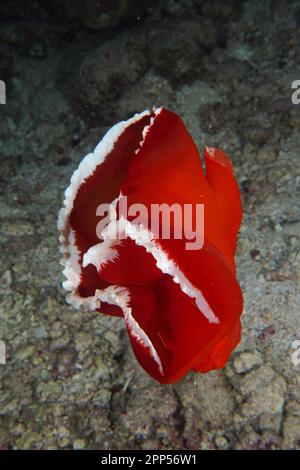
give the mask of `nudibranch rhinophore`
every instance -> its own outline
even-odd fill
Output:
[[[206,147],[204,151],[205,173],[196,146],[178,114],[163,108],[153,108],[115,125],[105,135],[93,152],[86,156],[72,176],[70,185],[65,192],[64,206],[59,213],[58,223],[65,276],[63,287],[68,290],[67,301],[76,308],[95,310],[108,315],[123,317],[134,353],[140,364],[151,377],[161,383],[175,383],[192,369],[201,372],[224,367],[232,351],[240,340],[243,303],[241,290],[236,278],[234,257],[236,249],[237,233],[241,223],[242,213],[239,190],[229,158],[218,148]],[[169,216],[170,236],[163,236],[160,230],[153,232],[149,226],[149,215],[153,207],[163,206],[180,208],[193,207],[189,215],[195,215],[196,206],[204,206],[204,227],[203,242],[199,249],[186,249],[191,234],[174,235],[179,219]],[[124,215],[119,206],[125,198],[130,211]],[[105,225],[103,208],[107,207]]]

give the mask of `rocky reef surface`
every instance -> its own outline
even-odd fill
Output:
[[[291,104],[292,82],[300,77],[300,3],[281,0],[211,2],[207,0],[142,2],[48,1],[13,1],[1,8],[0,37],[0,77],[7,85],[7,103],[0,106],[0,339],[6,343],[6,365],[0,365],[0,449],[54,448],[229,449],[300,448],[300,366],[292,362],[293,342],[300,338],[300,201],[300,105]],[[69,178],[83,156],[93,148],[112,124],[152,105],[162,105],[180,113],[200,149],[205,145],[220,146],[231,155],[243,197],[244,217],[238,245],[237,268],[245,299],[242,341],[225,369],[207,374],[190,374],[176,385],[160,386],[147,377],[134,358],[122,320],[102,316],[95,312],[76,312],[65,303],[58,249],[56,219]]]

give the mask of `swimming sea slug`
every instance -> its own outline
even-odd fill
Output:
[[[174,383],[192,369],[201,372],[224,367],[232,351],[239,342],[241,333],[242,293],[236,278],[234,257],[236,248],[237,233],[241,223],[242,213],[239,191],[229,158],[218,148],[204,148],[205,172],[195,144],[179,116],[163,108],[141,113],[126,121],[118,123],[108,131],[94,151],[86,156],[72,176],[70,185],[65,192],[64,206],[60,211],[58,223],[65,276],[64,287],[68,292],[66,300],[76,308],[99,311],[104,314],[123,317],[134,353],[144,370],[160,383]],[[194,217],[200,205],[204,208],[204,231],[201,246],[194,249],[189,232],[174,237],[179,221],[170,216],[170,237],[165,237],[157,230],[151,230],[152,209],[163,204],[168,207],[189,208],[189,220]],[[124,215],[120,208],[124,200],[130,210]],[[137,217],[135,209],[142,206],[146,210]],[[106,206],[110,212],[110,217],[102,211]]]

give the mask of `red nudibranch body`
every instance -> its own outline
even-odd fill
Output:
[[[232,351],[241,339],[242,292],[236,279],[234,259],[237,233],[241,223],[242,213],[239,191],[229,159],[221,149],[205,147],[204,154],[206,172],[204,172],[197,148],[179,116],[163,108],[153,108],[116,125],[110,129],[92,153],[87,155],[73,174],[70,185],[65,192],[64,205],[59,214],[58,224],[65,275],[64,288],[69,291],[67,301],[75,307],[98,311],[105,314],[123,317],[134,353],[144,370],[160,383],[174,383],[192,369],[203,372],[224,367]],[[138,227],[132,217],[122,218],[118,210],[121,198],[127,196],[127,205],[142,204],[150,210],[152,204],[185,205],[204,204],[204,242],[201,249],[187,250],[185,237],[168,239],[152,232],[144,225]],[[116,219],[112,220],[98,238],[97,225],[100,219],[96,209],[105,202],[115,209]]]

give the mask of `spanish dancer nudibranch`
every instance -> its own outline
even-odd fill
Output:
[[[234,257],[236,249],[237,233],[241,223],[242,213],[239,190],[229,158],[220,149],[206,147],[204,151],[205,173],[196,146],[179,116],[163,108],[153,108],[115,125],[106,134],[93,152],[86,156],[72,176],[70,185],[65,192],[65,200],[58,219],[65,280],[62,285],[68,292],[66,300],[77,309],[96,310],[104,314],[123,317],[135,356],[148,374],[160,383],[175,383],[191,370],[203,372],[224,367],[232,351],[240,341],[243,303],[241,290],[236,278]],[[198,204],[204,205],[204,234],[202,246],[198,249],[186,249],[190,238],[185,234],[180,237],[171,236],[176,228],[175,218],[170,217],[171,237],[164,237],[159,231],[153,232],[141,213],[138,224],[132,213],[124,217],[119,208],[124,197],[129,208],[144,206],[149,217],[153,205],[176,205],[183,209],[188,203],[192,208],[192,216]],[[105,214],[98,208],[106,206],[113,215],[104,226],[100,224]]]

